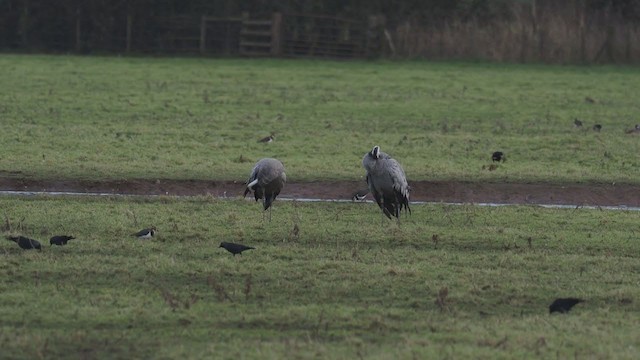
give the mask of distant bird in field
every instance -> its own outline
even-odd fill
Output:
[[[352,196],[352,201],[362,201],[365,199],[369,192],[369,190],[367,187],[366,189],[362,189],[355,192]]]
[[[600,132],[602,128],[602,125],[598,124],[596,124],[593,126],[593,130],[597,132]]]
[[[630,134],[640,134],[640,124],[636,124],[635,127],[626,131],[625,132],[625,133]]]
[[[506,157],[503,152],[499,151],[497,151],[492,154],[492,162],[500,162],[500,161],[504,162],[506,161]]]
[[[219,247],[221,247],[232,253],[234,257],[237,253],[241,255],[242,252],[246,250],[255,249],[254,247],[245,246],[245,245],[227,242],[222,242]]]
[[[6,238],[11,241],[13,241],[18,244],[19,247],[25,250],[33,249],[37,249],[41,251],[41,243],[36,240],[32,239],[22,236],[7,236]]]
[[[54,236],[50,238],[50,246],[53,245],[57,245],[61,246],[66,245],[69,240],[75,239],[76,238],[72,236],[62,235],[57,235],[59,236]]]
[[[263,206],[264,210],[269,209],[269,221],[271,221],[271,205],[283,188],[286,181],[285,169],[283,165],[279,160],[272,158],[264,158],[256,163],[246,183],[246,188],[244,196],[253,191],[255,200],[263,199]]]
[[[152,228],[147,228],[139,231],[139,232],[132,234],[132,235],[137,237],[139,239],[149,239],[155,236],[157,229],[154,227],[150,227]]]
[[[275,135],[276,134],[272,133],[270,135],[259,140],[258,142],[263,143],[269,143],[275,140]]]
[[[383,212],[390,220],[393,215],[399,221],[400,211],[404,210],[411,214],[409,203],[409,193],[410,189],[404,171],[399,162],[392,158],[387,154],[381,151],[379,146],[374,146],[372,150],[363,156],[362,164],[366,171],[366,177],[369,189],[378,205]]]
[[[549,312],[551,313],[556,312],[565,313],[570,311],[572,307],[581,302],[584,302],[584,300],[575,298],[557,298],[549,307]]]
[[[581,128],[583,125],[582,121],[576,118],[574,120],[574,126],[577,128]]]

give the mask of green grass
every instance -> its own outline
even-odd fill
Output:
[[[203,198],[0,198],[0,209],[5,233],[20,233],[44,240],[55,234],[71,233],[79,238],[65,247],[46,247],[42,252],[23,251],[11,242],[0,240],[0,345],[2,357],[13,358],[526,358],[636,358],[639,350],[640,271],[637,212],[545,209],[534,207],[485,208],[473,206],[416,205],[400,227],[382,218],[374,204],[276,202],[272,223],[262,221],[260,205],[249,201]],[[622,133],[636,123],[640,105],[633,90],[640,81],[640,69],[628,67],[577,67],[459,63],[179,59],[1,55],[0,100],[0,176],[46,179],[113,179],[146,178],[244,180],[255,160],[270,155],[284,160],[289,181],[362,178],[361,156],[377,144],[400,160],[410,179],[533,182],[595,182],[640,183],[640,138]],[[588,300],[566,315],[548,315],[547,305],[558,296],[579,296]],[[257,249],[235,258],[217,246],[221,240],[254,245]],[[159,229],[158,239],[140,242],[129,234],[154,223]],[[503,150],[509,159],[495,171],[483,170],[494,150]],[[589,126],[602,123],[602,133],[572,128],[576,116]],[[256,143],[273,130],[278,138],[270,145]]]
[[[7,176],[66,179],[187,178],[237,180],[246,178],[253,162],[265,156],[279,157],[286,165],[290,181],[361,178],[363,172],[359,159],[376,144],[401,161],[410,180],[464,180],[529,182],[599,182],[638,183],[640,176],[640,137],[625,135],[624,130],[639,122],[640,104],[634,91],[640,81],[639,67],[585,67],[462,63],[331,61],[181,59],[0,55],[0,114],[3,126],[0,136],[0,174]],[[503,150],[509,160],[496,171],[483,170],[494,150]],[[573,118],[581,118],[589,128],[595,123],[603,124],[603,132],[573,129]],[[264,145],[256,142],[273,131],[277,136],[275,143]]]
[[[546,209],[526,206],[491,208],[473,206],[413,205],[413,216],[404,218],[401,228],[387,220],[382,227],[380,213],[374,204],[276,202],[271,224],[262,222],[260,205],[251,201],[198,198],[1,198],[0,211],[6,232],[25,234],[43,240],[54,234],[70,233],[79,238],[65,247],[47,247],[42,251],[23,251],[10,241],[0,241],[0,347],[5,358],[375,358],[636,358],[639,350],[640,270],[637,212]],[[576,296],[587,299],[567,315],[549,315],[547,307],[555,297]],[[236,257],[217,247],[220,241],[241,242],[258,248]],[[153,223],[159,228],[158,238],[150,241],[135,240],[130,234]],[[298,238],[291,233],[295,223],[300,229]],[[436,300],[444,287],[448,294]]]

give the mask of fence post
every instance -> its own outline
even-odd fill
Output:
[[[385,31],[386,27],[386,17],[383,15],[369,15],[367,23],[366,37],[365,44],[364,55],[367,57],[372,57],[376,55],[381,55],[381,50],[383,41],[381,35]]]
[[[206,29],[207,25],[206,21],[206,17],[204,15],[201,17],[200,30],[200,54],[204,54],[206,50]]]
[[[271,55],[276,56],[281,55],[282,51],[282,13],[278,12],[274,12],[272,16],[271,33]]]
[[[28,47],[29,43],[29,35],[28,37],[30,18],[30,13],[29,0],[24,0],[22,11],[20,11],[20,15],[18,23],[18,33],[20,37],[21,46],[25,49]]]
[[[75,53],[79,53],[81,49],[81,11],[79,7],[76,9],[75,40]]]
[[[126,28],[126,53],[130,53],[131,49],[132,41],[132,16],[128,11],[127,15]]]

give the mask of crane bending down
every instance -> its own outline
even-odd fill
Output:
[[[284,166],[279,160],[272,158],[264,158],[257,162],[253,169],[247,182],[247,186],[245,191],[244,196],[253,191],[256,202],[262,198],[264,210],[269,209],[269,221],[271,221],[271,205],[281,191],[286,181],[286,176]]]
[[[383,212],[390,220],[393,215],[399,220],[400,213],[403,209],[410,214],[411,212],[409,205],[409,188],[404,171],[399,163],[387,154],[381,151],[379,146],[374,146],[372,150],[363,157],[362,164],[366,171],[366,179],[370,190],[379,206]]]

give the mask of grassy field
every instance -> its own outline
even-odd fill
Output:
[[[6,55],[0,55],[0,114],[3,126],[0,136],[0,174],[4,176],[69,179],[186,178],[244,180],[256,159],[275,155],[286,164],[290,181],[361,178],[360,158],[376,144],[402,162],[410,180],[465,180],[527,182],[640,182],[640,136],[624,135],[624,131],[639,122],[640,104],[635,90],[640,82],[640,68],[627,67],[585,67],[459,63],[330,61],[181,59]],[[495,149],[505,151],[508,161],[492,172],[483,169]],[[256,141],[274,131],[276,142],[266,145]],[[573,128],[574,117],[584,120],[585,130]],[[599,134],[590,129],[597,122],[604,127]]]
[[[65,247],[46,247],[41,251],[23,251],[10,241],[0,241],[0,346],[4,358],[294,358],[486,358],[637,358],[640,348],[640,276],[637,213],[590,210],[560,210],[525,207],[486,208],[473,206],[417,205],[399,227],[385,220],[384,227],[375,204],[276,202],[272,223],[262,221],[260,205],[248,201],[205,198],[0,198],[0,205],[5,233],[22,233],[44,241],[54,234],[70,233],[78,237]],[[555,297],[575,296],[587,299],[566,315],[549,315],[548,306]],[[258,248],[235,257],[218,247],[220,241],[240,242]],[[159,230],[158,238],[148,241],[135,240],[130,234],[153,223]]]
[[[276,201],[272,223],[264,222],[260,204],[237,199],[191,198],[83,198],[47,197],[17,198],[5,196],[0,197],[0,234],[23,234],[46,242],[44,251],[22,251],[14,243],[0,239],[0,346],[2,358],[368,358],[637,358],[640,351],[640,266],[637,212],[476,206],[416,205],[400,227],[382,217],[372,203],[307,203]],[[640,104],[634,91],[640,81],[639,68],[502,65],[462,63],[183,59],[0,55],[0,118],[0,176],[41,179],[186,179],[245,180],[255,160],[270,155],[284,161],[289,181],[362,179],[361,157],[375,144],[401,161],[410,180],[456,180],[525,182],[640,183],[640,138],[623,132],[639,122]],[[587,299],[567,315],[549,315],[548,306],[554,298],[569,296]],[[257,247],[236,258],[217,246],[223,240]],[[494,150],[503,150],[509,159],[495,171],[483,170]],[[139,241],[130,234],[150,225],[158,226],[158,237],[150,241]],[[78,237],[65,247],[48,247],[49,236],[68,233]],[[256,142],[273,131],[277,139],[269,145]],[[573,118],[584,120],[585,129],[573,128]],[[590,129],[596,122],[604,127],[598,134]]]

